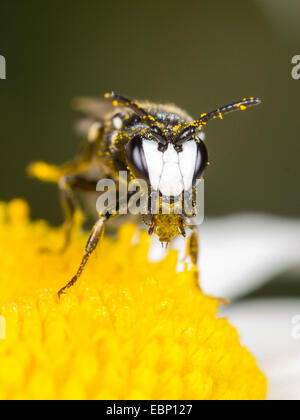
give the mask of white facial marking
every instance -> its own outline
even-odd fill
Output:
[[[178,154],[174,148],[174,146],[170,143],[168,144],[168,148],[163,154],[163,161],[166,163],[178,163],[179,161],[179,159]]]
[[[173,145],[169,143],[168,148],[165,152],[159,152],[157,142],[147,140],[143,140],[143,148],[148,168],[149,174],[150,182],[154,190],[159,190],[164,196],[178,196],[185,190],[189,190],[192,186],[193,177],[195,168],[197,153],[197,145],[193,140],[183,144],[182,148],[182,152],[177,153]]]
[[[183,177],[184,185],[184,190],[188,190],[192,187],[193,177],[195,169],[196,160],[197,154],[197,146],[195,141],[189,141],[183,144],[183,149],[181,153],[179,153],[179,159],[180,169]]]
[[[158,146],[156,142],[147,140],[143,140],[143,148],[148,168],[149,174],[150,182],[155,191],[158,188],[163,168],[163,153],[158,150]]]
[[[182,177],[178,163],[165,163],[164,165],[162,174],[159,185],[159,189],[163,195],[168,196],[176,196],[180,195],[184,188]]]

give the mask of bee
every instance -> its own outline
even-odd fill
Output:
[[[75,215],[78,205],[75,199],[75,192],[95,192],[100,177],[111,179],[118,185],[120,173],[126,171],[129,179],[143,179],[149,187],[149,202],[154,191],[159,195],[159,211],[152,215],[149,204],[149,234],[156,234],[162,243],[168,243],[177,235],[186,236],[186,229],[191,230],[187,247],[187,253],[197,273],[198,245],[198,231],[195,225],[190,224],[190,218],[196,215],[194,199],[191,203],[191,211],[174,212],[176,198],[188,193],[193,197],[198,179],[202,178],[206,169],[209,164],[203,129],[210,120],[216,119],[236,110],[244,110],[261,102],[258,98],[245,98],[240,101],[219,108],[211,112],[203,114],[196,120],[176,106],[156,104],[145,101],[135,101],[113,92],[104,95],[113,107],[104,107],[99,103],[86,100],[79,105],[88,114],[87,127],[87,138],[79,155],[72,161],[57,167],[47,167],[49,174],[44,177],[38,163],[31,165],[28,172],[33,176],[48,181],[57,180],[65,217],[66,234],[63,250],[69,245]],[[124,206],[130,206],[130,192],[124,199],[118,201],[114,213],[108,210],[100,212],[90,234],[79,268],[74,276],[58,293],[59,298],[69,288],[75,284],[82,274],[91,256],[101,240],[106,222],[112,218],[121,214]],[[169,214],[165,214],[160,210],[165,201],[169,203]]]

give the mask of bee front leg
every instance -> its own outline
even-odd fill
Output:
[[[91,255],[95,250],[104,232],[104,224],[108,217],[101,217],[96,223],[93,228],[86,246],[85,252],[80,265],[75,275],[69,283],[58,292],[58,297],[60,297],[67,289],[71,287],[75,284],[82,274],[84,269],[86,266]]]
[[[187,250],[186,255],[190,257],[193,267],[195,278],[196,283],[200,288],[199,283],[199,271],[198,266],[199,246],[199,239],[198,228],[195,226],[191,226],[192,232],[191,236],[188,238],[187,245]]]
[[[192,230],[192,234],[191,235],[188,239],[187,246],[187,256],[189,256],[193,265],[193,269],[195,278],[196,285],[200,288],[199,278],[200,276],[198,265],[199,251],[199,234],[197,226],[189,226]],[[226,298],[218,297],[217,298],[221,304],[228,305],[229,301]]]
[[[128,197],[123,202],[117,202],[115,208],[108,208],[100,215],[99,219],[96,223],[93,228],[86,246],[85,252],[80,265],[75,275],[69,283],[58,292],[59,297],[69,288],[75,284],[82,274],[84,269],[86,266],[91,255],[95,250],[100,240],[103,235],[105,222],[111,217],[115,217],[119,215],[122,211],[125,205],[127,206],[129,200],[135,191],[128,193]]]

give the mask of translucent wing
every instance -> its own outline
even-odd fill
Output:
[[[97,98],[80,97],[74,99],[72,104],[74,109],[86,115],[86,117],[79,119],[76,124],[76,129],[79,134],[86,137],[89,130],[92,125],[97,122],[102,123],[106,116],[113,111],[114,107],[110,101],[104,100]]]
[[[103,119],[105,115],[111,112],[114,108],[111,102],[104,99],[83,97],[78,97],[73,100],[73,107],[77,110],[85,114],[90,118]]]

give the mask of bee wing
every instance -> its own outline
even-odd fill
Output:
[[[78,134],[82,136],[87,137],[90,129],[94,123],[102,124],[107,114],[109,114],[113,111],[114,107],[110,101],[106,101],[99,98],[78,97],[74,99],[72,104],[74,109],[86,115],[86,117],[79,119],[75,125],[76,130]]]
[[[111,101],[104,100],[96,98],[78,97],[73,100],[73,107],[77,110],[87,115],[90,119],[103,120],[107,114],[113,111],[114,108]]]

